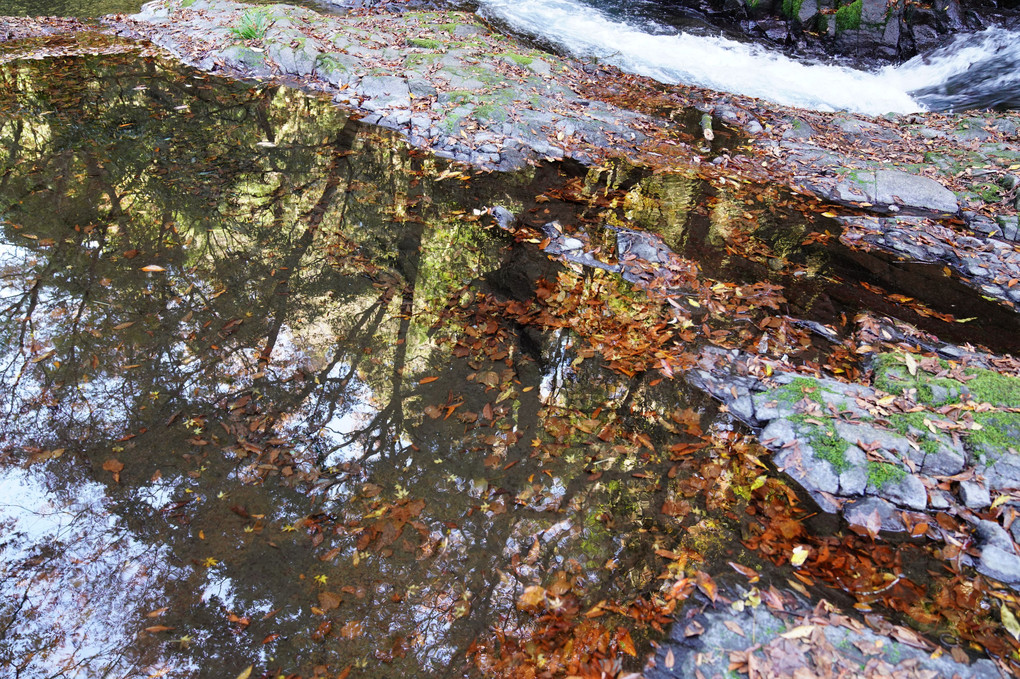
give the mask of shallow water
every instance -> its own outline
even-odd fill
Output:
[[[594,621],[610,644],[635,644],[634,668],[659,632],[634,622],[626,606],[659,596],[690,562],[725,583],[733,560],[785,581],[787,575],[741,545],[745,529],[761,513],[759,493],[781,484],[708,400],[654,370],[638,373],[590,348],[607,317],[584,312],[604,306],[627,316],[643,296],[607,276],[564,271],[530,243],[518,243],[473,213],[489,204],[507,205],[534,227],[552,219],[596,237],[600,220],[624,219],[629,226],[661,230],[678,253],[700,259],[706,285],[771,279],[788,298],[781,310],[832,324],[875,301],[862,298],[853,276],[883,274],[895,286],[897,265],[800,243],[823,226],[794,198],[772,187],[714,185],[695,175],[656,175],[628,166],[594,169],[548,163],[512,174],[471,173],[410,149],[392,134],[360,124],[326,100],[285,88],[231,83],[154,59],[119,55],[15,62],[0,67],[0,386],[0,629],[0,668],[23,677],[168,676],[234,677],[253,664],[258,673],[374,677],[492,674],[503,655],[518,660],[554,643],[519,599],[531,587],[543,587],[560,614],[577,616],[603,600],[620,604]],[[558,299],[557,287],[569,283],[586,302],[560,326],[535,327],[490,300]],[[703,319],[725,337],[760,347],[758,326],[722,315]],[[813,342],[778,332],[762,351],[818,358]]]

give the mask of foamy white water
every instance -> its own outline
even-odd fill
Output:
[[[644,75],[666,83],[681,83],[756,97],[785,105],[817,110],[844,110],[874,115],[920,111],[926,107],[909,93],[919,89],[937,87],[953,75],[958,76],[995,50],[1020,50],[1020,34],[1000,29],[989,29],[970,44],[948,46],[943,53],[920,57],[898,67],[888,67],[873,73],[830,64],[802,62],[764,48],[719,37],[685,34],[650,34],[635,26],[613,19],[578,0],[479,0],[479,12],[490,19],[502,21],[516,31],[542,39],[577,57],[593,57],[632,73]]]

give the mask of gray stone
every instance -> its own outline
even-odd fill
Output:
[[[1020,223],[1017,216],[997,216],[996,220],[1002,231],[1002,237],[1007,240],[1014,241],[1018,239],[1018,232],[1020,232]]]
[[[929,492],[929,505],[932,509],[939,510],[943,510],[948,509],[951,505],[950,499],[947,493],[938,489],[934,489]]]
[[[314,63],[314,74],[333,85],[338,86],[351,83],[360,60],[350,55],[339,53],[325,53],[318,56]]]
[[[868,479],[867,470],[867,456],[858,446],[850,446],[844,454],[849,467],[839,474],[839,493],[844,496],[856,496],[865,494]]]
[[[265,54],[242,45],[234,45],[222,50],[218,55],[219,59],[226,66],[256,77],[268,77],[272,72],[268,64]]]
[[[933,476],[950,476],[961,472],[966,464],[966,458],[963,451],[947,445],[940,443],[937,451],[925,455],[921,469],[923,473]]]
[[[978,571],[992,578],[1008,584],[1015,584],[1020,583],[1020,558],[1014,552],[1005,550],[992,546],[983,547],[977,566]]]
[[[839,490],[839,479],[835,472],[831,463],[825,460],[815,457],[814,452],[807,443],[802,441],[795,445],[781,450],[772,458],[777,467],[799,483],[808,491],[820,491],[835,495]]]
[[[407,81],[402,78],[394,76],[365,76],[361,81],[358,87],[359,93],[366,98],[361,107],[373,111],[385,108],[410,108],[410,91]]]
[[[876,511],[881,521],[881,530],[891,532],[902,532],[906,530],[899,511],[891,504],[879,498],[870,497],[845,504],[842,513],[849,524],[863,527],[867,525]]]
[[[991,499],[989,491],[984,485],[976,481],[967,480],[959,483],[959,495],[961,500],[966,507],[977,510],[988,507],[991,503]]]
[[[1013,541],[1005,529],[995,521],[983,520],[978,522],[975,528],[975,533],[979,538],[982,547],[990,546],[998,548],[1008,552],[1014,551]]]
[[[271,56],[274,58],[283,74],[297,75],[301,76],[310,74],[314,71],[316,63],[315,58],[303,50],[296,50],[288,45],[280,45],[276,44],[271,49]]]
[[[438,91],[429,81],[418,78],[412,78],[408,80],[408,87],[411,94],[416,98],[421,98],[434,97],[438,96]]]
[[[898,505],[921,511],[927,507],[927,491],[923,483],[917,476],[908,473],[902,479],[895,481],[890,480],[875,489],[869,484],[868,492],[889,500]]]
[[[856,204],[867,202],[879,208],[895,205],[901,208],[915,211],[940,214],[957,214],[960,208],[956,196],[937,181],[919,175],[915,175],[897,170],[854,170],[847,175],[829,192],[832,199],[843,203]]]

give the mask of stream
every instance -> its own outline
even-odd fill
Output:
[[[232,82],[161,58],[127,53],[0,62],[0,674],[29,679],[48,677],[517,677],[523,667],[561,675],[627,676],[670,645],[670,627],[686,600],[810,611],[824,598],[837,611],[874,627],[903,625],[955,649],[1006,657],[1012,643],[940,543],[894,536],[877,542],[827,514],[776,468],[750,431],[656,356],[692,363],[706,347],[723,347],[851,378],[868,369],[853,351],[856,331],[891,316],[949,342],[1020,352],[1020,322],[1014,312],[962,283],[947,268],[846,247],[830,208],[774,185],[735,181],[724,173],[656,172],[618,160],[594,167],[548,161],[511,173],[474,171],[411,147],[398,134],[360,122],[325,97],[275,84]],[[741,92],[800,107],[879,112],[1015,103],[1017,34],[1003,29],[878,74],[793,61],[685,24],[686,34],[647,15],[564,0],[481,1],[479,13],[535,40],[662,80]],[[668,301],[607,271],[572,265],[544,253],[550,225],[610,261],[620,227],[659,233],[703,295],[678,322]],[[97,15],[137,10],[137,3],[11,0],[1,13]],[[806,546],[834,557],[794,568],[788,555]],[[500,229],[488,213],[494,205],[513,213],[516,231]],[[992,58],[983,81],[959,66]],[[723,128],[717,143],[739,148],[741,137]]]
[[[597,169],[552,162],[511,174],[465,172],[410,147],[391,133],[358,123],[327,100],[282,87],[229,82],[154,58],[108,56],[16,61],[0,67],[0,331],[3,337],[0,443],[0,666],[20,677],[235,677],[253,665],[276,676],[495,676],[564,642],[551,620],[591,619],[580,627],[593,648],[622,650],[636,670],[669,620],[651,606],[691,566],[720,587],[745,580],[726,563],[738,563],[786,589],[792,571],[747,546],[749,537],[781,524],[859,544],[834,521],[815,518],[810,504],[767,467],[765,453],[697,390],[634,364],[646,351],[657,308],[615,276],[566,268],[478,215],[487,205],[506,205],[534,228],[553,219],[594,236],[627,195],[630,224],[660,231],[678,254],[697,259],[706,286],[751,285],[758,295],[734,318],[712,313],[698,333],[677,334],[693,353],[711,337],[822,363],[831,359],[831,347],[782,322],[785,313],[835,326],[872,309],[901,316],[954,339],[1014,349],[1016,317],[988,310],[987,326],[962,325],[915,313],[926,305],[945,314],[973,312],[973,297],[934,272],[843,249],[831,241],[836,225],[777,187],[714,185],[694,174],[655,175],[628,165]],[[925,547],[907,544],[897,562],[923,590],[933,563]],[[807,602],[820,595],[850,605],[854,595],[830,587],[798,584]],[[916,296],[907,304],[860,285],[862,279]]]

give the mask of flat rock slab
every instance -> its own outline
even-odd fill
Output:
[[[250,6],[227,0],[154,0],[136,15],[111,19],[112,26],[124,35],[145,38],[170,51],[180,60],[207,71],[248,78],[277,79],[333,94],[335,102],[365,114],[365,121],[402,132],[413,145],[428,148],[440,156],[486,168],[513,170],[530,160],[568,157],[590,163],[608,153],[634,154],[650,129],[661,129],[663,122],[581,96],[570,84],[582,78],[573,62],[523,46],[488,30],[472,14],[460,12],[424,12],[395,15],[365,10],[336,17],[286,5]],[[252,16],[261,28],[255,35],[241,36],[239,27],[253,24]]]
[[[932,648],[907,630],[894,629],[891,635],[880,634],[846,618],[834,618],[781,616],[761,604],[756,606],[746,605],[740,611],[730,607],[709,608],[672,626],[670,638],[659,646],[652,667],[642,673],[648,679],[676,679],[745,676],[731,671],[732,663],[745,667],[749,656],[756,669],[756,677],[833,676],[899,677],[903,679],[929,679],[935,676],[980,679],[999,676],[993,661],[984,659],[969,665],[955,662],[948,652],[932,658]]]
[[[833,184],[819,184],[816,189],[821,196],[834,202],[854,206],[865,206],[872,210],[883,212],[904,212],[910,214],[928,214],[940,216],[957,215],[961,209],[955,194],[938,182],[927,177],[896,170],[855,169],[849,172]]]

